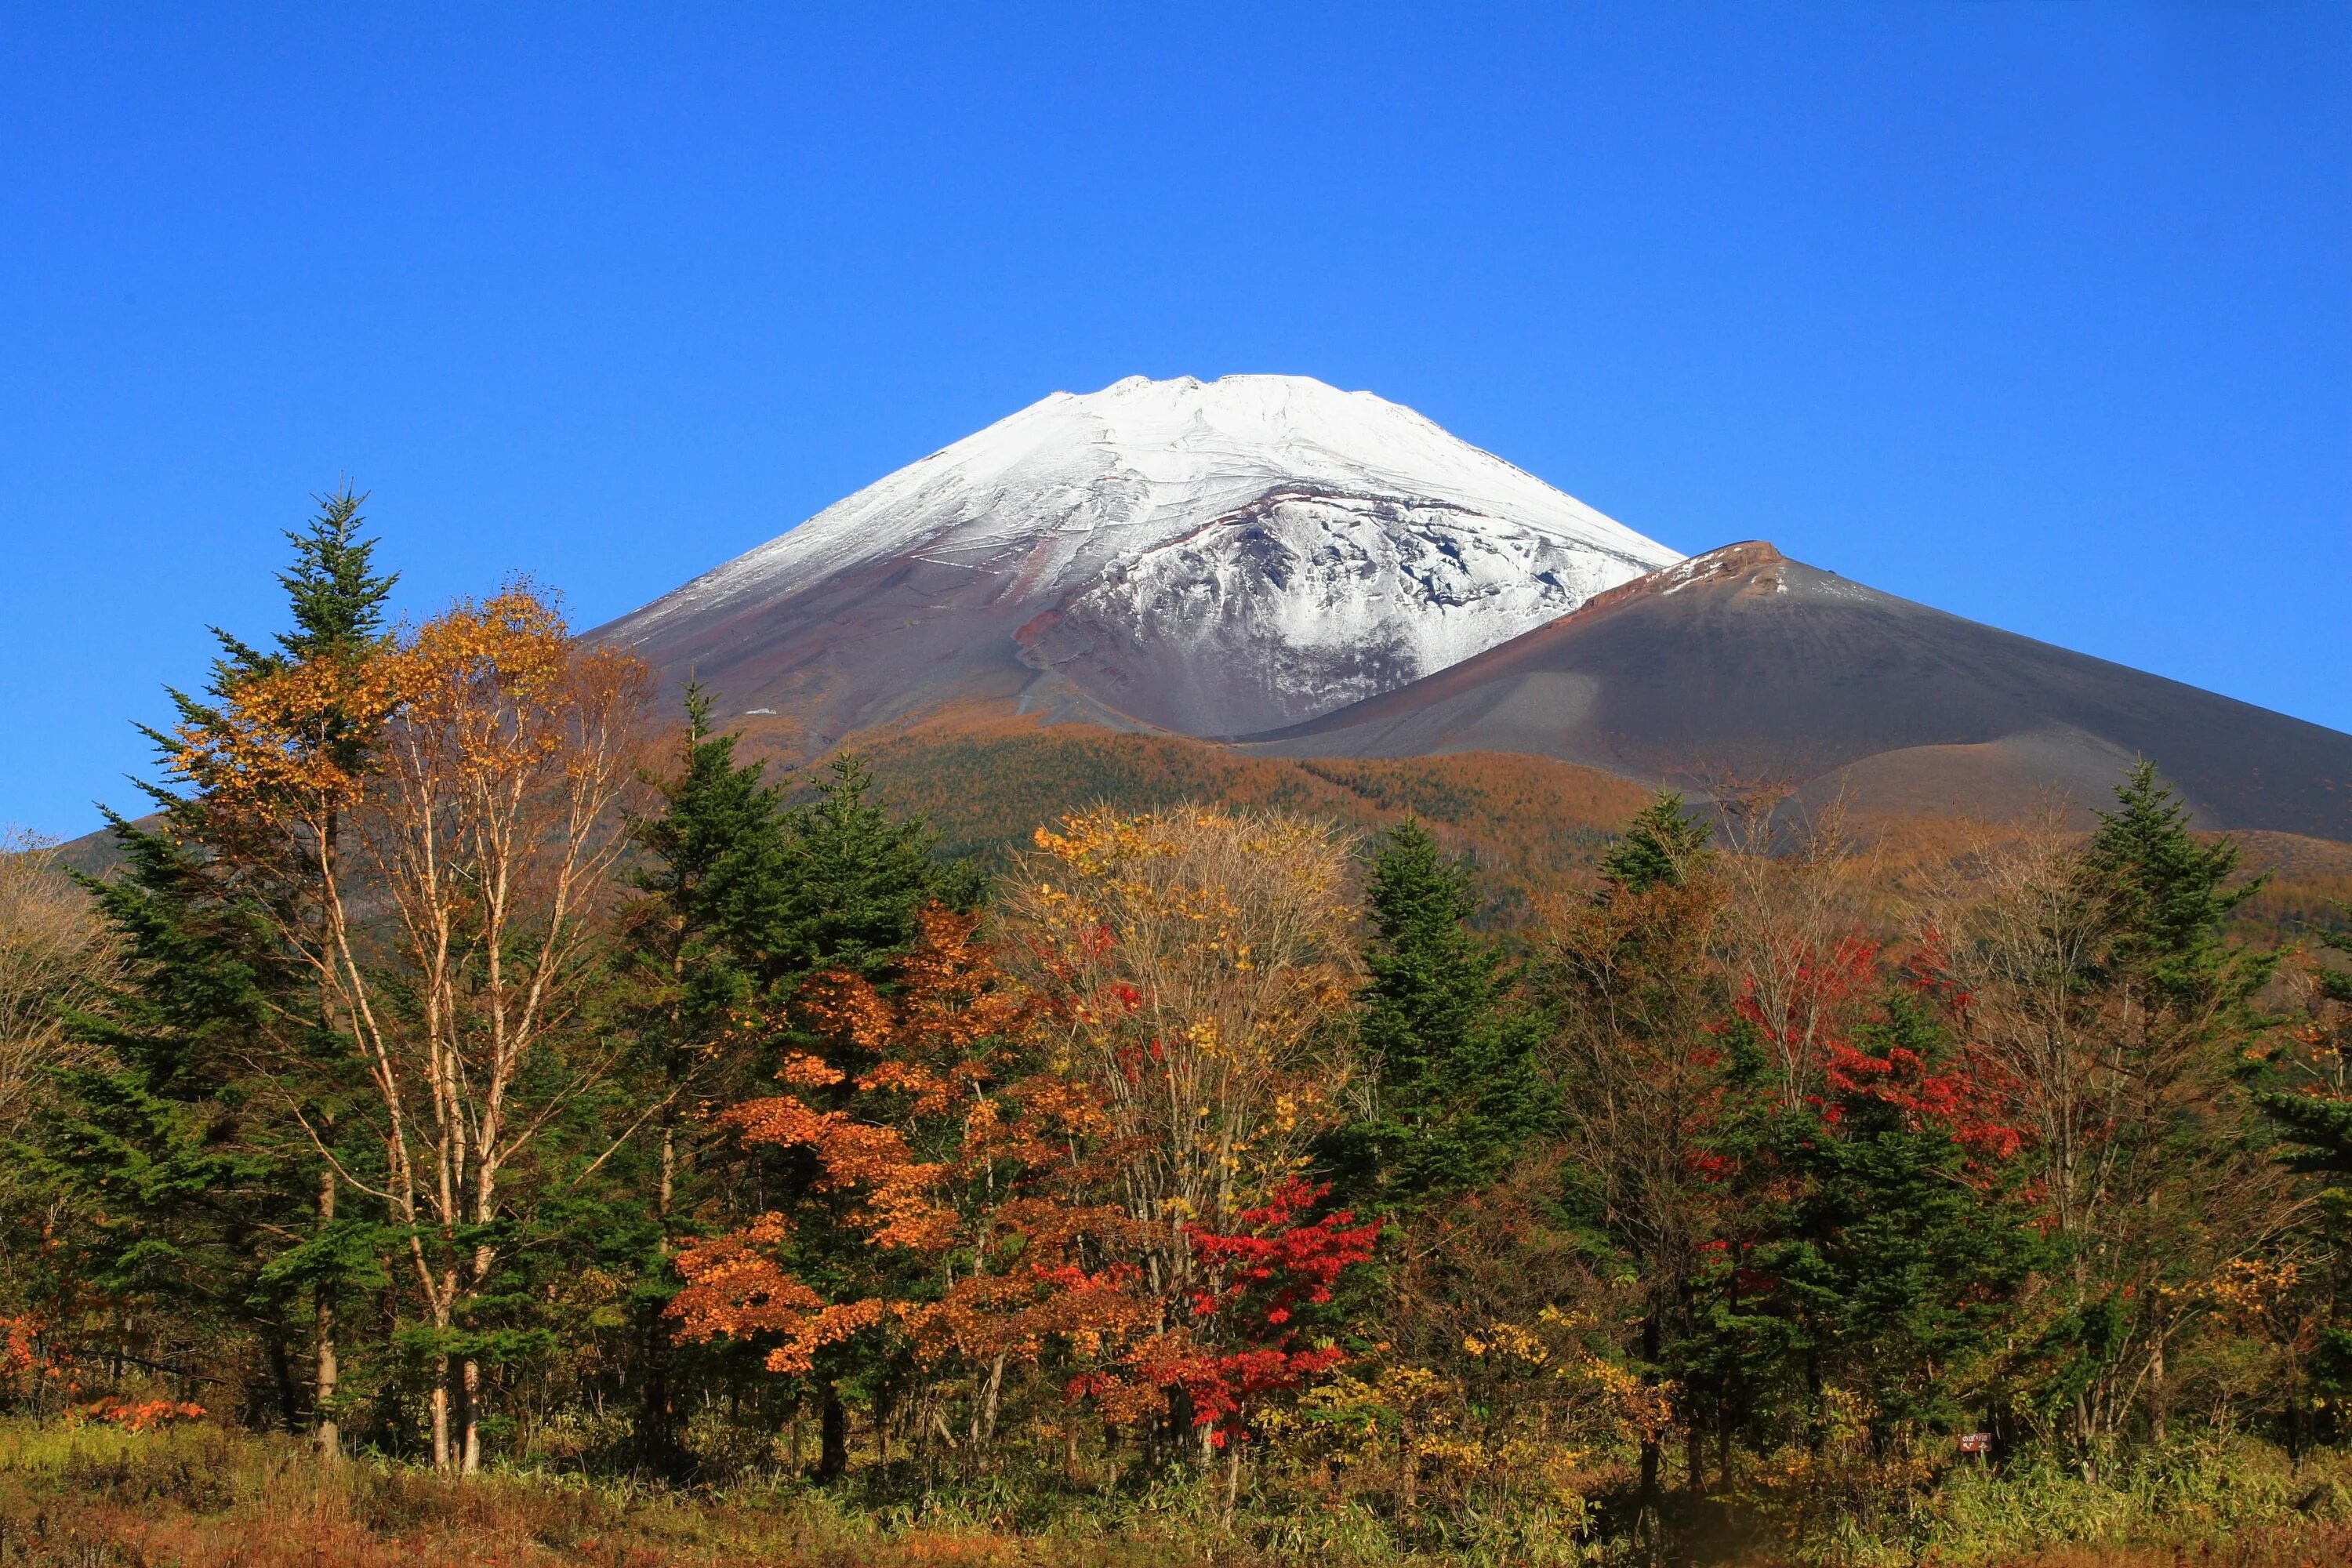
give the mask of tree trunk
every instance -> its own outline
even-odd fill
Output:
[[[431,1413],[433,1461],[436,1471],[446,1473],[450,1469],[450,1394],[454,1367],[453,1359],[444,1354],[438,1376],[435,1380],[430,1404]]]
[[[820,1453],[815,1478],[821,1483],[829,1484],[839,1479],[847,1470],[847,1415],[835,1385],[828,1380],[821,1390],[820,1433]]]
[[[1662,1531],[1663,1516],[1661,1490],[1662,1447],[1655,1432],[1644,1430],[1640,1446],[1636,1522],[1637,1535],[1644,1519]],[[1655,1307],[1644,1318],[1643,1331],[1643,1356],[1645,1366],[1654,1368],[1660,1359],[1662,1332]],[[1654,1374],[1644,1372],[1644,1380],[1649,1380]]]
[[[331,1464],[342,1459],[339,1424],[334,1410],[340,1371],[334,1332],[333,1286],[331,1280],[322,1279],[314,1285],[314,1304],[316,1355],[314,1383],[315,1442],[320,1459]],[[335,1218],[335,1178],[331,1168],[321,1168],[318,1209],[322,1232]]]
[[[480,1463],[479,1433],[480,1377],[478,1362],[470,1356],[462,1363],[462,1473],[468,1475],[478,1474]]]
[[[1228,1530],[1232,1526],[1235,1510],[1243,1453],[1243,1437],[1236,1431],[1228,1440],[1226,1451],[1226,1469],[1221,1521]]]
[[[682,1478],[688,1468],[686,1455],[677,1441],[673,1400],[674,1340],[663,1303],[648,1304],[644,1325],[646,1368],[637,1428],[637,1442],[641,1461],[660,1477],[675,1480]],[[667,1285],[672,1247],[669,1227],[675,1195],[677,1156],[674,1110],[665,1110],[656,1207],[658,1254]]]
[[[299,1394],[292,1367],[292,1350],[283,1326],[273,1326],[266,1334],[266,1348],[278,1402],[280,1423],[289,1434],[299,1432],[300,1419]],[[183,1386],[178,1389],[179,1395],[184,1399],[187,1390]]]
[[[984,1447],[992,1443],[997,1422],[1003,1377],[1007,1359],[1005,1352],[999,1352],[992,1362],[973,1421],[975,1446]]]

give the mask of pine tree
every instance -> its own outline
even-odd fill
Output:
[[[2142,991],[2148,1006],[2186,1014],[2249,998],[2270,971],[2268,965],[2230,950],[2221,934],[2231,914],[2263,885],[2261,877],[2231,887],[2240,857],[2237,844],[2223,837],[2201,843],[2189,829],[2188,810],[2161,782],[2152,763],[2138,761],[2116,790],[2116,809],[2103,812],[2086,854],[2087,866],[2111,900],[2116,931],[2108,959],[2112,968]]]
[[[1479,905],[1468,864],[1446,856],[1425,826],[1411,819],[1382,836],[1374,857],[1366,896],[1372,935],[1364,954],[1370,983],[1361,994],[1360,1043],[1377,1075],[1377,1110],[1348,1130],[1332,1151],[1344,1180],[1343,1198],[1370,1214],[1405,1210],[1493,1182],[1545,1121],[1546,1106],[1536,1059],[1542,1025],[1531,1013],[1507,1005],[1510,983],[1500,952],[1467,928]]]
[[[1996,1344],[2001,1311],[2037,1256],[2022,1214],[2013,1207],[2004,1157],[2016,1142],[2003,1131],[1969,1118],[1978,1096],[1949,1068],[1947,1033],[1918,997],[1897,992],[1840,1054],[1824,1113],[1786,1121],[1777,1134],[1775,1170],[1795,1191],[1782,1239],[1762,1249],[1756,1266],[1778,1283],[1770,1308],[1784,1314],[1793,1381],[1813,1398],[1826,1383],[1866,1395],[1872,1431],[1882,1444],[1914,1426],[1949,1429],[1964,1416],[1956,1396],[1973,1385],[1969,1373]]]
[[[1600,868],[1604,882],[1604,898],[1614,890],[1643,893],[1659,886],[1682,887],[1694,868],[1705,859],[1711,829],[1703,818],[1686,811],[1680,794],[1662,788],[1631,820],[1623,833],[1604,856]]]
[[[109,1213],[150,1233],[193,1229],[214,1238],[212,1273],[181,1268],[181,1295],[257,1303],[278,1407],[290,1426],[299,1402],[287,1356],[306,1331],[292,1320],[296,1300],[310,1295],[315,1369],[310,1405],[322,1452],[341,1452],[334,1411],[339,1366],[332,1325],[337,1298],[378,1279],[372,1224],[336,1215],[336,1179],[318,1154],[315,1139],[332,1140],[351,1045],[278,936],[316,919],[315,846],[250,834],[204,796],[142,783],[161,818],[150,826],[108,814],[124,868],[114,879],[84,881],[129,955],[127,980],[107,1008],[83,1021],[86,1037],[107,1047],[114,1066],[81,1079],[72,1111],[50,1128],[61,1180],[95,1194],[132,1185],[152,1194],[133,1207],[117,1199]],[[395,579],[373,571],[374,540],[362,537],[362,497],[347,488],[318,499],[320,510],[305,529],[286,532],[295,561],[279,577],[292,625],[267,652],[215,627],[221,650],[202,699],[170,690],[183,731],[213,725],[240,686],[317,659],[352,666],[382,644],[383,606]],[[337,766],[362,766],[367,738],[355,720],[331,714],[323,742]],[[177,1184],[131,1175],[184,1167],[201,1173]],[[187,1166],[197,1136],[221,1168]],[[181,736],[146,729],[169,763]],[[150,1239],[132,1249],[151,1261],[163,1255]],[[299,1125],[284,1113],[289,1098],[300,1104]],[[232,1218],[223,1202],[234,1192],[241,1210]]]
[[[2256,1091],[2257,1104],[2277,1126],[2287,1146],[2280,1156],[2290,1168],[2305,1173],[2352,1177],[2352,1100],[2333,1093],[2266,1089]],[[2315,965],[2310,975],[2319,1003],[2334,1003],[2338,1009],[2352,1010],[2352,973]],[[2312,1033],[2322,1052],[2341,1056],[2352,1046],[2352,1031],[2346,1028],[2340,1013],[2334,1032],[2315,1017]],[[2311,932],[2321,947],[2352,960],[2352,932],[2321,928]],[[2352,1217],[2352,1189],[2337,1185],[2330,1187],[2329,1200]],[[2339,911],[2340,918],[2352,919],[2352,908]]]
[[[2079,1452],[2091,1453],[2126,1420],[2142,1416],[2161,1435],[2171,1394],[2166,1346],[2185,1322],[2197,1289],[2240,1245],[2217,1218],[2220,1205],[2233,1202],[2249,1160],[2245,1101],[2232,1087],[2270,1024],[2254,1005],[2278,955],[2228,940],[2228,920],[2259,883],[2231,885],[2238,853],[2228,840],[2201,841],[2190,829],[2189,813],[2145,760],[2133,766],[2070,868],[2071,923],[2093,937],[2071,969],[2073,1048],[2054,1062],[2029,1030],[2023,1061],[2040,1122],[2065,1133],[2063,1146],[2045,1137],[2043,1175],[2055,1211],[2053,1241],[2070,1310],[2042,1341],[2039,1399],[2063,1418]]]
[[[760,1013],[779,1026],[771,1044],[787,1051],[826,1049],[826,1041],[800,1028],[792,999],[812,976],[836,969],[881,979],[916,935],[920,910],[935,900],[969,910],[979,902],[976,879],[935,859],[936,837],[921,820],[899,820],[869,797],[872,776],[856,757],[837,757],[807,802],[788,806],[785,788],[766,780],[762,763],[736,761],[737,737],[712,730],[709,695],[690,685],[678,773],[661,786],[662,810],[634,826],[647,860],[633,879],[646,896],[635,919],[637,963],[661,977],[643,1033],[661,1068],[656,1225],[637,1293],[648,1365],[637,1427],[640,1454],[661,1470],[682,1466],[670,1418],[673,1327],[663,1315],[678,1285],[670,1262],[684,1237],[680,1218],[698,1206],[688,1186],[740,1171],[714,1150],[688,1150],[687,1100],[745,1099],[771,1063],[719,1048],[720,1040],[744,1042],[740,1019]],[[824,1426],[819,1474],[830,1479],[845,1466],[845,1420],[835,1384],[845,1369],[842,1352],[827,1352],[813,1374]],[[762,1181],[794,1208],[804,1205],[821,1174],[802,1152],[765,1156]],[[801,1246],[813,1279],[846,1261],[856,1237],[812,1223]]]
[[[649,1091],[659,1096],[649,1229],[638,1244],[633,1298],[644,1356],[635,1436],[640,1458],[658,1474],[682,1475],[688,1462],[675,1423],[675,1334],[667,1311],[679,1286],[672,1260],[688,1233],[686,1217],[700,1207],[698,1176],[708,1169],[693,1145],[704,1101],[739,1098],[758,1075],[755,1065],[715,1047],[757,990],[755,936],[782,901],[785,848],[782,786],[766,781],[762,762],[737,763],[737,735],[712,729],[710,696],[691,681],[683,695],[687,719],[676,775],[655,781],[661,810],[632,823],[633,837],[646,858],[628,879],[643,897],[631,920],[629,952],[645,999],[638,1004],[639,1035],[656,1079]]]
[[[980,886],[966,869],[944,866],[936,858],[937,835],[920,819],[899,820],[868,796],[875,781],[862,759],[846,753],[835,759],[812,800],[786,811],[781,822],[784,842],[772,900],[748,923],[764,980],[776,994],[784,995],[814,972],[837,967],[874,977],[914,939],[917,911],[934,900],[968,910],[978,902]]]

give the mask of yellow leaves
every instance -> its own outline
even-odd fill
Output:
[[[2291,1321],[2300,1314],[2288,1306],[2302,1281],[2300,1266],[2291,1258],[2269,1262],[2255,1258],[2242,1258],[2231,1261],[2205,1288],[2205,1293],[2221,1311],[2242,1328],[2263,1333],[2280,1326],[2276,1320]]]
[[[1288,816],[1187,805],[1152,814],[1078,813],[1036,834],[1037,849],[1007,902],[1034,984],[1047,999],[1069,1058],[1100,1094],[1138,1214],[1202,1216],[1233,1212],[1274,1182],[1322,1124],[1349,1074],[1339,1021],[1353,992],[1355,957],[1351,917],[1340,905],[1349,868],[1346,839],[1326,826]],[[1172,1255],[1160,1260],[1171,1278],[1189,1278],[1190,1260]]]
[[[1464,1341],[1465,1352],[1477,1358],[1494,1357],[1513,1360],[1529,1366],[1542,1366],[1551,1359],[1551,1352],[1539,1337],[1524,1327],[1506,1321],[1491,1322],[1483,1337],[1476,1334],[1465,1335]]]

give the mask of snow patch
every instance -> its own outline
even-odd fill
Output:
[[[745,598],[782,596],[854,567],[911,552],[932,563],[1013,573],[1021,596],[1050,599],[1087,584],[1113,563],[1132,560],[1286,486],[1398,502],[1434,502],[1598,558],[1608,586],[1682,557],[1496,457],[1460,441],[1416,412],[1364,392],[1346,393],[1304,376],[1234,375],[1213,382],[1128,378],[1090,395],[1057,393],[887,477],[648,606],[633,629]]]

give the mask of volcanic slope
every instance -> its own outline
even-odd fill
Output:
[[[1212,382],[1131,378],[1086,396],[1058,393],[885,479],[594,635],[635,646],[674,684],[691,673],[737,715],[772,710],[793,729],[786,749],[812,756],[855,731],[961,705],[1214,737],[1288,725],[1410,682],[1556,618],[1602,591],[1681,557],[1402,406],[1301,377],[1238,374]]]
[[[1785,558],[1769,544],[1748,542],[1696,556],[1606,592],[1562,618],[1403,688],[1247,741],[1244,751],[1297,757],[1398,758],[1456,752],[1513,752],[1552,757],[1635,778],[1709,788],[1783,784],[1816,799],[1840,791],[1879,815],[2020,816],[2044,796],[2097,805],[2137,756],[2154,760],[2208,828],[2265,830],[2352,841],[2352,736],[1934,610]]]

